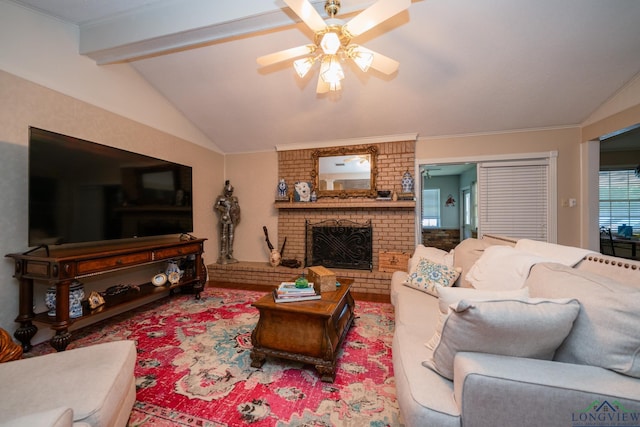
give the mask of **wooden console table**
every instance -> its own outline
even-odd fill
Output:
[[[49,343],[58,351],[64,351],[71,340],[71,335],[68,329],[73,322],[98,314],[102,315],[120,305],[159,292],[166,291],[167,287],[172,291],[177,287],[186,286],[192,287],[198,300],[206,280],[206,271],[202,258],[204,239],[191,238],[184,240],[174,237],[168,238],[107,244],[97,246],[70,248],[55,248],[50,251],[42,248],[23,253],[6,254],[15,261],[15,271],[14,276],[19,282],[19,313],[15,321],[21,324],[13,335],[21,342],[24,351],[28,351],[32,348],[31,339],[38,330],[33,321],[49,324],[56,333]],[[71,283],[75,280],[144,265],[180,258],[193,257],[192,267],[184,274],[179,283],[157,287],[148,282],[138,286],[139,291],[105,298],[107,303],[93,311],[83,301],[83,316],[73,319],[69,318],[69,291]],[[34,281],[56,289],[56,316],[49,316],[47,312],[33,313]]]
[[[271,292],[251,304],[261,312],[258,322],[252,333],[253,348],[250,355],[252,362],[250,366],[260,368],[268,356],[278,357],[315,365],[322,381],[333,382],[335,378],[336,355],[354,319],[355,302],[349,291],[353,281],[349,279],[339,279],[341,286],[335,291],[322,293],[321,300],[281,303],[276,303]]]

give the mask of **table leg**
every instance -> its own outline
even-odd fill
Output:
[[[316,365],[315,367],[318,372],[321,376],[321,381],[326,382],[333,383],[335,379],[336,374],[335,369],[335,362],[327,365]]]
[[[250,354],[250,357],[252,361],[251,363],[251,367],[256,368],[261,368],[264,363],[266,359],[266,355],[264,353],[260,352],[253,348]]]
[[[56,332],[56,335],[50,339],[50,344],[57,352],[65,351],[67,346],[71,341],[71,333],[66,330],[61,330]]]
[[[14,337],[20,341],[24,352],[30,351],[32,347],[31,343],[31,339],[36,333],[38,329],[32,322],[34,317],[33,308],[33,280],[29,279],[21,278],[19,280],[19,314],[15,320],[15,321],[20,323],[20,327],[14,332]],[[19,262],[16,262],[16,274],[19,274],[23,265]]]
[[[50,341],[50,345],[59,352],[65,350],[71,340],[71,333],[67,330],[70,324],[69,317],[69,293],[70,281],[66,280],[56,284],[56,321],[51,327],[57,332]]]
[[[20,322],[21,326],[14,332],[14,336],[17,340],[21,342],[22,346],[23,352],[29,352],[32,348],[31,342],[31,338],[35,335],[38,329],[35,325],[32,324],[31,320],[19,321],[21,320],[15,320]]]

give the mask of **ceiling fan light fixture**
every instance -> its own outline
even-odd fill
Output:
[[[306,76],[316,62],[320,62],[320,72],[316,92],[320,94],[341,89],[341,81],[345,76],[340,62],[350,57],[363,72],[373,69],[387,75],[395,73],[399,65],[397,61],[358,45],[351,45],[352,38],[357,37],[382,22],[409,8],[412,0],[378,0],[354,17],[347,23],[335,17],[340,12],[341,0],[325,0],[325,10],[329,16],[325,21],[315,9],[310,0],[282,0],[314,33],[314,44],[285,50],[262,56],[257,59],[258,64],[263,67],[289,60],[293,60],[295,72],[302,78]]]
[[[347,54],[356,64],[363,72],[367,72],[373,62],[374,57],[373,53],[360,50],[358,45],[354,45],[349,47]]]
[[[325,55],[335,55],[341,46],[341,42],[338,34],[332,31],[329,31],[323,35],[320,45]]]
[[[320,74],[320,78],[326,83],[332,86],[331,90],[339,90],[341,86],[340,87],[340,82],[344,77],[344,72],[342,68],[336,55],[331,55],[329,56],[324,56],[322,60],[322,64]],[[335,89],[332,87],[337,87]]]
[[[315,57],[307,57],[305,58],[299,59],[293,62],[294,69],[300,78],[305,77],[315,63]]]

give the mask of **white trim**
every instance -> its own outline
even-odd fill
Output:
[[[557,193],[558,182],[557,165],[557,151],[555,156],[550,156],[549,159],[548,192],[548,211],[549,215],[548,230],[548,242],[553,243],[557,243],[558,214]]]
[[[415,167],[417,173],[421,164],[435,165],[450,164],[473,163],[477,163],[495,161],[525,160],[532,159],[558,158],[558,151],[554,150],[553,151],[543,152],[521,153],[472,156],[460,157],[435,158],[423,159],[415,159],[416,164]]]
[[[381,136],[364,137],[358,138],[340,139],[323,141],[300,143],[285,144],[275,145],[276,151],[285,151],[318,148],[335,147],[355,145],[372,144],[389,142],[412,141],[417,140],[417,133],[409,133],[403,134]]]
[[[495,135],[533,132],[544,131],[549,131],[580,128],[584,126],[584,124],[571,124],[569,125],[565,125],[531,128],[511,129],[498,131],[474,132],[458,134],[439,135],[419,137],[419,141],[439,140],[446,139],[463,138],[480,136]]]
[[[580,176],[580,191],[582,203],[579,204],[580,208],[580,247],[590,249],[599,252],[600,248],[599,223],[599,176],[600,154],[600,141],[596,139],[584,142],[580,146],[581,167]]]

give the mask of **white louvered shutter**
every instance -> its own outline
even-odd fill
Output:
[[[492,234],[520,238],[525,238],[542,241],[549,241],[549,167],[547,159],[509,162],[496,162],[482,163],[478,165],[479,189],[479,225],[481,234]]]

